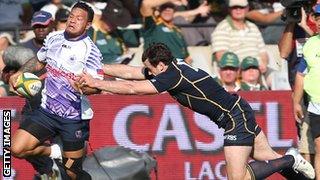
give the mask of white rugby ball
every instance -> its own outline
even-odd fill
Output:
[[[38,76],[28,72],[24,72],[26,73],[23,73],[18,77],[17,82],[16,89],[18,93],[27,98],[30,98],[36,94],[41,90],[42,83]]]

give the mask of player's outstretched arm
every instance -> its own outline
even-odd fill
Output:
[[[135,81],[120,80],[112,81],[107,81],[96,79],[95,79],[90,75],[84,72],[81,76],[78,82],[80,84],[84,87],[88,87],[100,89],[100,90],[116,94],[138,95],[153,94],[157,94],[158,92],[155,88],[151,83],[151,82],[147,80]]]
[[[121,64],[105,64],[103,68],[104,74],[123,79],[132,80],[141,80],[145,79],[144,72],[143,73],[144,67],[134,66],[127,65]]]

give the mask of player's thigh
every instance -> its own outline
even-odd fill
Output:
[[[225,146],[224,149],[224,151],[226,163],[228,178],[233,180],[236,179],[244,179],[247,170],[246,167],[247,162],[249,157],[252,150],[252,147],[250,146]]]
[[[83,121],[78,121],[69,122],[63,121],[67,123],[65,123],[61,124],[60,128],[60,136],[62,140],[63,147],[63,151],[66,152],[74,152],[79,151],[85,147],[85,143],[89,138],[89,121]]]
[[[12,138],[12,142],[11,151],[18,154],[24,151],[28,151],[34,149],[40,142],[38,139],[27,131],[23,129],[18,129],[14,134]]]
[[[47,139],[54,134],[52,131],[45,126],[39,123],[38,122],[39,119],[35,119],[35,121],[34,121],[30,119],[37,118],[43,119],[39,115],[35,114],[34,116],[31,116],[23,121],[20,125],[19,129],[17,130],[13,136],[12,141],[12,149],[13,153],[15,153],[19,151],[28,151],[33,149],[41,142],[42,142]]]
[[[255,138],[254,143],[253,154],[253,158],[256,160],[268,160],[275,159],[281,157],[281,155],[274,151],[271,147],[263,131],[261,131]]]

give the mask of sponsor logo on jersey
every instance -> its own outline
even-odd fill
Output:
[[[71,49],[71,46],[64,44],[62,44],[62,48]]]
[[[237,139],[237,135],[225,135],[224,138],[225,139],[232,141],[236,141]]]
[[[77,130],[75,133],[76,138],[80,139],[82,136],[82,131],[81,130]]]
[[[48,71],[49,72],[53,74],[53,76],[60,77],[58,76],[62,76],[69,79],[76,80],[77,76],[73,73],[68,72],[61,70],[63,69],[58,69],[53,67],[49,65],[46,66],[46,67]]]

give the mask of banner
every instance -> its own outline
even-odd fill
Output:
[[[207,179],[226,179],[224,155],[223,152],[223,130],[220,129],[206,117],[181,106],[167,94],[150,96],[130,96],[108,95],[94,95],[89,98],[94,110],[94,117],[90,124],[90,146],[95,150],[105,146],[113,146],[118,145],[128,147],[140,151],[146,151],[156,158],[158,165],[158,179],[162,180],[175,180],[186,179],[190,180]],[[297,142],[297,132],[292,111],[291,92],[287,91],[267,91],[263,92],[243,92],[239,94],[248,101],[255,112],[257,121],[265,133],[271,146],[280,153],[284,153],[289,147],[296,146]],[[1,118],[4,110],[11,110],[11,121],[12,135],[17,128],[21,119],[21,109],[24,104],[24,99],[16,97],[0,98]],[[16,179],[32,179],[34,172],[30,164],[23,160],[12,158],[12,173]],[[280,175],[274,175],[268,179],[281,179]],[[4,154],[1,146],[0,154],[2,158]],[[1,162],[1,170],[3,165]]]

